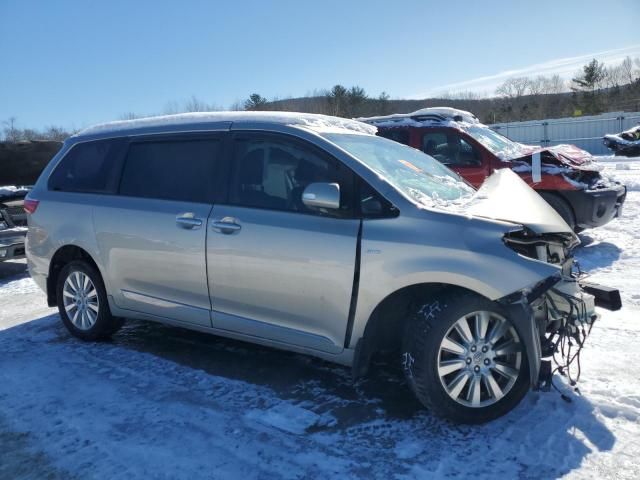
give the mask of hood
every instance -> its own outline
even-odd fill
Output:
[[[574,145],[564,144],[548,147],[540,147],[528,145],[522,145],[523,149],[523,153],[522,157],[513,158],[514,162],[520,160],[531,162],[531,156],[535,153],[540,153],[543,159],[547,157],[547,160],[555,159],[562,166],[577,168],[582,169],[597,170],[598,167],[594,160],[593,156],[588,152]]]
[[[509,169],[500,169],[487,178],[480,188],[465,207],[465,212],[474,216],[482,217],[524,225],[537,234],[554,233],[573,233],[573,231],[557,212],[539,195],[531,188],[515,173]]]

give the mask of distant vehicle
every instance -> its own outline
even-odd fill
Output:
[[[24,199],[30,188],[24,187],[5,186],[7,187],[0,187],[0,263],[7,260],[24,258],[25,254],[25,245],[24,245],[27,229],[27,223],[26,214],[23,208]]]
[[[17,142],[1,141],[0,146],[0,263],[7,260],[25,258],[25,240],[27,228],[26,214],[23,208],[24,197],[31,187],[15,185],[32,185],[50,160],[61,147],[63,143],[55,141],[21,141]]]
[[[617,155],[631,157],[640,156],[640,125],[639,125],[617,134],[608,134],[604,136],[603,141],[604,144]]]
[[[120,328],[124,317],[162,322],[307,354],[349,366],[356,377],[366,373],[373,353],[396,350],[410,387],[421,402],[436,413],[459,422],[484,422],[507,413],[531,388],[549,387],[550,358],[569,334],[581,346],[596,319],[595,305],[619,309],[619,292],[581,283],[572,269],[572,248],[580,242],[561,217],[510,170],[498,170],[478,192],[441,163],[417,150],[377,136],[371,125],[333,117],[276,112],[193,113],[95,126],[70,138],[42,174],[23,205],[28,213],[27,257],[30,275],[46,293],[49,305],[58,307],[62,321],[72,335],[91,341],[110,336]]]
[[[599,168],[589,153],[571,145],[561,145],[543,148],[525,145],[512,141],[480,123],[474,115],[465,111],[445,107],[428,108],[411,113],[358,119],[377,127],[379,135],[416,148],[430,155],[458,173],[473,186],[478,187],[495,171],[504,168],[510,168],[545,199],[575,231],[601,226],[620,215],[626,195],[626,188],[619,183],[603,178],[599,172]]]

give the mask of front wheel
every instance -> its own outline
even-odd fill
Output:
[[[526,349],[515,327],[497,304],[474,294],[463,293],[456,295],[450,295],[420,306],[408,320],[403,343],[403,368],[409,385],[421,403],[438,415],[459,423],[482,423],[504,415],[518,404],[529,389],[529,376]]]
[[[578,233],[577,221],[573,209],[567,201],[560,197],[552,193],[541,192],[540,194],[545,201],[558,213],[571,229]]]
[[[99,272],[92,266],[86,262],[79,260],[71,262],[64,267],[57,278],[57,304],[62,321],[71,334],[84,340],[93,341],[108,338],[123,325],[123,320],[112,316],[109,307],[105,287]]]

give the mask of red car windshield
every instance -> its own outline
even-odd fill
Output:
[[[527,148],[522,144],[515,142],[485,126],[471,125],[463,128],[467,133],[484,146],[492,153],[502,160],[509,160],[522,157],[527,154]]]

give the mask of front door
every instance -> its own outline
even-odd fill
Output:
[[[207,281],[205,254],[208,218],[212,208],[212,188],[221,151],[221,137],[186,137],[173,138],[138,140],[130,143],[125,159],[118,195],[107,197],[94,211],[96,236],[103,264],[108,266],[108,275],[114,300],[119,307],[143,313],[210,327],[210,302]]]
[[[455,171],[476,188],[480,186],[489,174],[489,166],[482,156],[482,152],[470,141],[461,134],[450,129],[429,129],[422,135],[421,142],[421,147],[422,151],[432,156],[445,165]]]
[[[210,217],[207,244],[207,260],[209,268],[209,286],[212,296],[214,327],[287,344],[336,353],[342,350],[349,316],[356,258],[356,247],[360,220],[353,218],[353,174],[342,164],[306,143],[283,136],[250,134],[236,134],[233,144],[233,160],[230,189],[227,203],[215,205]],[[335,182],[341,186],[341,209],[334,211],[311,210],[302,203],[302,191],[311,182]]]

